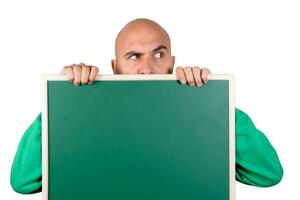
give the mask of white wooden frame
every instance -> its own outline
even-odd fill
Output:
[[[48,94],[47,85],[48,81],[66,81],[68,80],[67,76],[59,75],[43,75],[42,78],[42,200],[48,200],[48,100]],[[229,167],[229,183],[230,189],[229,193],[230,197],[230,200],[235,200],[235,118],[234,89],[234,76],[227,74],[216,74],[212,75],[207,75],[209,80],[229,80]],[[98,75],[95,81],[114,81],[147,80],[177,80],[176,75],[164,74],[142,75],[136,75],[138,74],[130,75],[126,74],[118,75]]]

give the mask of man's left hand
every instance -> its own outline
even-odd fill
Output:
[[[191,86],[195,86],[199,87],[208,82],[208,74],[211,74],[210,70],[206,68],[201,68],[197,66],[191,67],[184,67],[184,68],[179,66],[179,67],[176,68],[176,75],[181,84],[185,84],[187,83]]]

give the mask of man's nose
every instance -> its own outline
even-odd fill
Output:
[[[151,74],[155,73],[153,71],[153,64],[150,62],[152,61],[146,60],[142,62],[138,70],[138,74]]]

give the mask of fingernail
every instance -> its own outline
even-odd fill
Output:
[[[201,87],[202,85],[203,84],[198,84],[197,87]]]
[[[80,84],[76,82],[77,83],[72,83],[76,86],[79,86]]]
[[[181,84],[186,84],[186,81],[184,80],[180,80]]]

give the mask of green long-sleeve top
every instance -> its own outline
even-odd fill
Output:
[[[247,114],[238,109],[235,109],[235,118],[236,150],[236,180],[249,185],[264,187],[273,186],[281,181],[283,174],[283,170],[276,152],[264,134],[259,130],[255,126]],[[26,194],[40,192],[42,184],[41,144],[41,113],[35,120],[26,131],[23,136],[18,147],[11,170],[11,185],[16,192]]]

